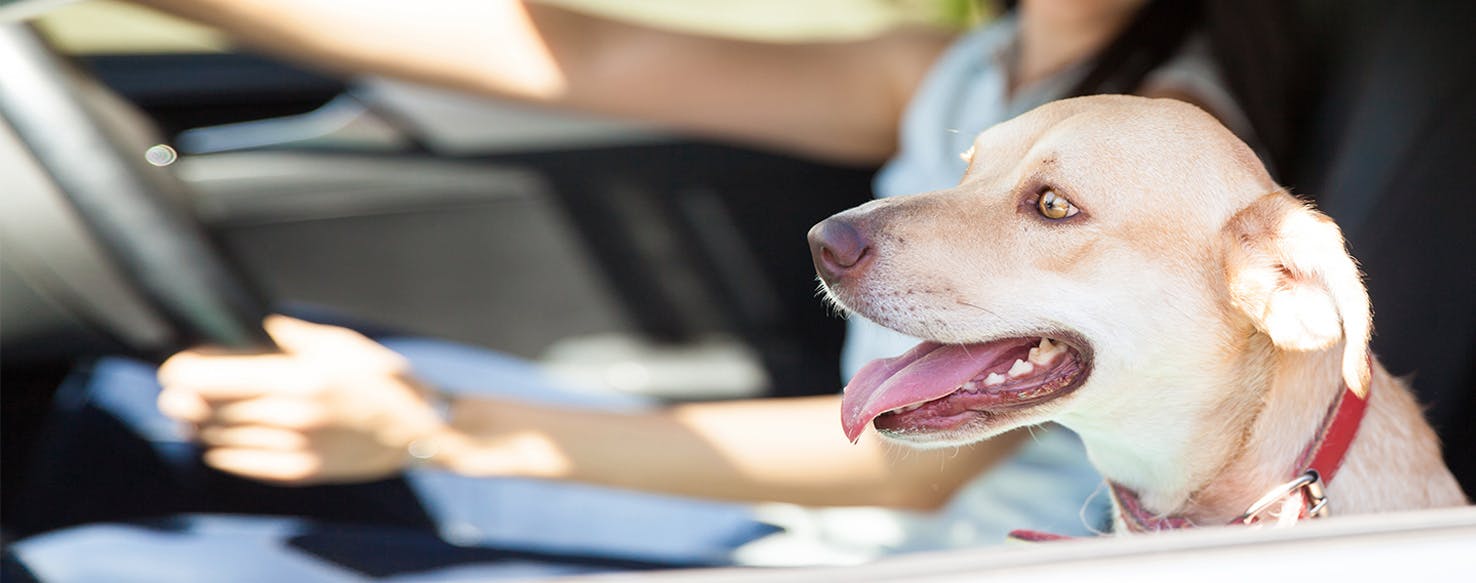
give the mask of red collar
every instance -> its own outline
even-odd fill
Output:
[[[1296,462],[1294,476],[1291,480],[1274,488],[1250,506],[1244,514],[1230,524],[1255,524],[1261,522],[1267,511],[1290,499],[1300,498],[1297,518],[1277,517],[1278,521],[1293,522],[1297,519],[1326,516],[1327,500],[1323,493],[1323,486],[1335,476],[1357,432],[1365,413],[1371,381],[1363,392],[1357,391],[1345,381],[1342,390],[1330,405],[1316,436],[1304,449]],[[1109,489],[1123,524],[1132,532],[1152,532],[1197,526],[1186,517],[1157,515],[1147,510],[1135,492],[1108,480]],[[1052,540],[1065,537],[1032,531],[1016,531],[1011,533],[1012,538],[1031,541]],[[1372,367],[1371,355],[1368,364]]]
[[[1298,519],[1326,516],[1328,503],[1322,489],[1335,476],[1360,426],[1366,410],[1371,384],[1362,392],[1356,390],[1345,381],[1342,390],[1330,405],[1314,438],[1297,458],[1293,479],[1274,488],[1253,504],[1231,524],[1255,524],[1262,521],[1267,511],[1294,497],[1300,499]],[[1109,481],[1110,490],[1123,523],[1132,532],[1150,532],[1196,526],[1186,517],[1155,515],[1144,508],[1137,494],[1129,489]],[[1289,522],[1295,519],[1277,518]]]

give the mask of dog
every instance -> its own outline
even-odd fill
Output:
[[[925,448],[965,445],[1029,425],[1056,422],[1081,436],[1091,461],[1112,486],[1118,532],[1291,518],[1463,505],[1467,500],[1441,457],[1438,442],[1410,391],[1368,352],[1371,318],[1368,296],[1336,224],[1277,185],[1251,149],[1206,112],[1183,102],[1125,96],[1092,96],[1050,103],[981,133],[965,157],[970,165],[958,186],[940,191],[877,200],[831,217],[813,227],[808,237],[824,295],[843,310],[925,341],[906,354],[868,364],[844,390],[842,427],[853,441],[870,425],[885,439]],[[1307,456],[1344,447],[1328,467],[1308,468]]]

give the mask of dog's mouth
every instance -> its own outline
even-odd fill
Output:
[[[898,437],[915,438],[930,434],[952,433],[988,422],[1008,413],[1028,409],[1071,393],[1085,381],[1090,367],[1090,353],[1081,341],[1069,341],[1053,336],[1003,338],[983,343],[961,344],[922,343],[899,357],[874,361],[865,366],[844,390],[841,419],[846,436],[854,442],[871,422],[879,431]]]

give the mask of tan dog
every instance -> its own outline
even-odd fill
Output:
[[[1465,504],[1461,490],[1442,462],[1437,441],[1407,388],[1367,354],[1370,326],[1368,298],[1336,225],[1277,187],[1250,149],[1207,114],[1183,102],[1103,95],[1052,103],[981,133],[969,155],[971,165],[959,185],[947,190],[875,201],[820,222],[810,233],[815,262],[829,296],[842,307],[892,329],[930,341],[904,355],[870,364],[847,388],[841,417],[852,440],[871,423],[886,437],[924,448],[972,443],[1026,425],[1055,421],[1079,433],[1095,466],[1148,514],[1180,517],[1185,524],[1226,524],[1302,470],[1297,459],[1317,436],[1330,407],[1346,389],[1370,395],[1364,420],[1326,493],[1333,513],[1345,514]]]

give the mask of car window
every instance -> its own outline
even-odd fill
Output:
[[[554,4],[660,26],[744,38],[775,40],[806,40],[863,36],[904,22],[963,27],[984,17],[984,11],[975,0],[808,0],[804,2],[780,0],[548,0]],[[51,11],[38,20],[38,27],[66,53],[81,55],[110,54],[151,54],[217,52],[229,50],[229,40],[210,28],[169,16],[146,8],[115,0],[94,0],[70,4]]]
[[[213,29],[128,3],[98,0],[70,4],[51,11],[36,20],[37,27],[63,52],[75,55],[119,54],[152,54],[224,52],[230,44],[224,36]]]

